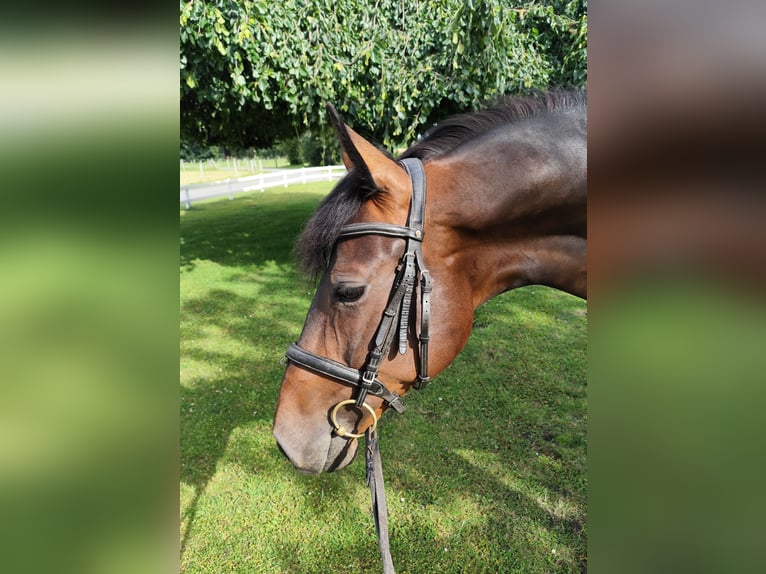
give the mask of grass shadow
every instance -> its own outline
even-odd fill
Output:
[[[277,320],[268,305],[263,306],[257,297],[247,297],[224,289],[211,289],[202,297],[185,300],[181,310],[182,365],[185,369],[180,397],[180,449],[181,480],[195,490],[194,500],[187,506],[183,519],[187,524],[181,541],[184,549],[193,524],[198,502],[227,450],[233,430],[260,421],[270,424],[283,370],[279,358],[295,334],[296,326],[302,323],[304,312],[300,303],[286,306],[294,311]],[[276,272],[270,280],[268,274],[261,273],[257,281],[249,281],[247,286],[278,293],[295,281],[288,276]],[[215,338],[205,336],[215,331]]]
[[[197,260],[205,260],[228,266],[257,265],[269,261],[285,264],[292,262],[291,253],[293,242],[284,240],[297,236],[323,196],[322,192],[300,192],[282,193],[264,192],[240,196],[230,201],[203,202],[194,205],[192,209],[183,213],[180,231],[180,263],[182,271],[193,269]]]
[[[287,193],[253,193],[228,201],[203,202],[180,214],[180,266],[182,274],[181,345],[180,447],[181,481],[193,489],[193,498],[183,509],[181,551],[183,555],[193,527],[200,500],[226,451],[233,430],[258,420],[271,421],[282,368],[278,360],[304,318],[306,303],[294,294],[297,280],[290,258],[293,241],[325,192],[326,184],[319,192]],[[206,266],[196,282],[193,273],[200,265]],[[214,266],[223,266],[234,271],[223,274]],[[282,295],[277,299],[258,296],[265,293]],[[279,305],[279,313],[274,313],[274,305]],[[187,296],[199,290],[200,296]]]
[[[470,572],[587,572],[586,409],[585,336],[586,322],[584,302],[545,288],[534,288],[506,294],[476,312],[477,329],[462,353],[423,393],[408,395],[408,411],[404,417],[388,417],[380,432],[389,494],[405,500],[391,504],[392,540],[406,539],[397,563],[406,571],[419,571],[429,562],[435,570],[454,571],[455,549],[460,548],[460,562],[477,564],[480,554],[483,566]],[[414,539],[409,531],[416,528],[412,518],[398,525],[397,510],[406,516],[422,515],[424,521],[442,524],[436,539]],[[423,441],[431,445],[428,458],[423,456]],[[527,557],[522,565],[514,563],[522,553]]]

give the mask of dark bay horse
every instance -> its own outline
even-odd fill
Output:
[[[522,98],[510,98],[479,112],[453,117],[435,126],[396,160],[345,125],[332,107],[327,107],[340,141],[348,173],[324,200],[300,236],[296,250],[306,271],[320,280],[298,343],[290,347],[272,430],[281,450],[298,470],[308,473],[337,470],[349,464],[357,454],[358,436],[390,406],[401,410],[401,395],[446,368],[463,348],[471,334],[474,309],[499,293],[526,285],[541,284],[586,298],[586,99],[583,92],[550,92]],[[407,279],[416,295],[407,294],[396,286]],[[389,344],[398,328],[402,343]]]

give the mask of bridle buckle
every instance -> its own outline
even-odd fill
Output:
[[[376,373],[370,370],[366,370],[363,374],[359,384],[360,388],[358,396],[356,399],[356,406],[361,408],[365,405],[365,401],[367,394],[372,387],[376,377]]]

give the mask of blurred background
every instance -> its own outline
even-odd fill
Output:
[[[760,520],[766,500],[759,486],[764,468],[764,419],[758,414],[766,398],[763,373],[766,330],[764,299],[766,175],[763,152],[766,135],[764,41],[756,29],[765,14],[762,3],[639,2],[625,3],[589,2],[589,72],[589,565],[593,572],[754,572],[760,569],[758,552],[765,533]]]
[[[106,12],[93,5],[59,4],[7,10],[0,26],[0,397],[0,568],[9,572],[133,572],[177,569],[177,451],[178,263],[177,212],[166,190],[175,186],[178,146],[178,31],[176,10],[145,11],[140,4]]]

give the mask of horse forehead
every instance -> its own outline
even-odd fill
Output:
[[[354,223],[365,223],[369,222],[382,223],[389,223],[401,225],[406,224],[410,203],[411,193],[395,196],[385,190],[380,190],[373,198],[363,203],[352,221]]]
[[[390,262],[392,268],[396,264],[402,248],[403,242],[375,235],[367,235],[340,241],[336,246],[336,254],[331,263],[330,272],[331,277],[352,274],[371,275],[379,272]]]

